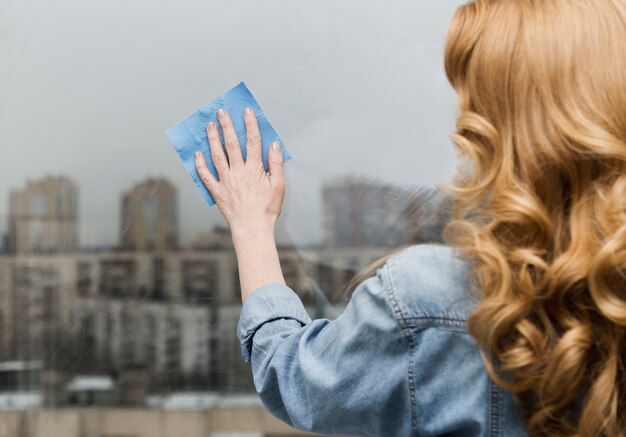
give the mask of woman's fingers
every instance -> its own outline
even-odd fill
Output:
[[[281,148],[279,142],[273,142],[270,147],[268,158],[268,166],[271,186],[280,191],[284,189],[285,185],[284,180],[284,162]]]
[[[258,124],[258,121],[254,112],[251,108],[247,108],[244,112],[244,121],[246,128],[246,164],[252,164],[256,166],[262,165],[262,146],[261,137]]]
[[[219,109],[217,112],[225,143],[230,168],[238,168],[242,167],[244,163],[240,144],[231,119],[227,111],[223,109]]]
[[[210,148],[211,156],[214,165],[217,171],[219,179],[222,180],[229,171],[229,166],[223,149],[219,132],[217,126],[214,122],[209,122],[207,126],[207,136]]]
[[[219,183],[213,174],[212,174],[207,165],[204,156],[201,152],[197,151],[195,153],[195,166],[197,171],[200,178],[211,194],[215,198],[219,187]]]

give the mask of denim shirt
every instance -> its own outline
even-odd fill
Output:
[[[435,244],[413,245],[389,259],[375,274],[358,285],[345,309],[335,320],[321,319],[311,320],[296,293],[284,284],[267,284],[254,289],[242,306],[237,333],[242,345],[243,359],[251,362],[255,387],[267,409],[274,415],[295,428],[318,433],[366,436],[498,436],[515,437],[528,435],[521,413],[511,395],[493,383],[487,374],[476,342],[467,331],[467,318],[476,304],[476,299],[466,294],[470,264],[456,257],[452,247]]]

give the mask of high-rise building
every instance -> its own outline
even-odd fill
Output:
[[[377,180],[354,176],[350,176],[326,183],[323,188],[323,247],[327,249],[350,248],[389,248],[404,244],[443,243],[442,232],[451,215],[452,202],[445,193],[435,185],[394,185]]]
[[[72,180],[63,176],[51,176],[35,181],[29,181],[24,188],[10,191],[9,218],[9,251],[16,254],[49,253],[66,253],[75,251],[78,247],[78,187]]]
[[[178,226],[177,193],[175,186],[165,179],[148,179],[134,186],[122,194],[122,200],[120,232],[120,239],[122,247],[126,250],[145,251],[174,249],[178,247]]]
[[[325,248],[364,247],[390,247],[403,243],[406,235],[406,218],[399,202],[404,191],[401,187],[376,180],[355,176],[350,176],[324,184],[322,193],[323,205],[323,240]]]

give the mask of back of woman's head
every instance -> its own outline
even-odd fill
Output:
[[[526,411],[531,435],[625,436],[626,431],[626,0],[476,0],[459,7],[449,28],[445,57],[446,73],[459,98],[457,129],[451,137],[461,157],[468,159],[459,169],[454,186],[448,186],[454,202],[454,217],[443,232],[445,241],[459,247],[475,264],[472,281],[482,300],[467,324],[482,348],[489,373],[498,384],[515,393]]]

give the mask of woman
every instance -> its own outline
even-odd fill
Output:
[[[310,320],[296,294],[284,282],[274,242],[274,226],[279,215],[285,188],[281,153],[274,147],[269,153],[269,175],[264,172],[255,114],[245,113],[248,158],[244,164],[228,113],[219,115],[229,160],[224,156],[216,126],[208,126],[208,135],[220,182],[213,177],[200,156],[196,167],[231,227],[239,267],[243,305],[238,331],[246,361],[251,360],[256,388],[269,411],[297,428],[328,434],[403,436],[407,435],[488,436],[625,436],[626,424],[626,0],[475,0],[461,6],[453,16],[445,48],[445,73],[458,95],[459,109],[453,144],[465,159],[452,186],[445,186],[454,203],[454,216],[443,231],[446,245],[426,244],[403,248],[363,274],[344,312],[335,320]]]

